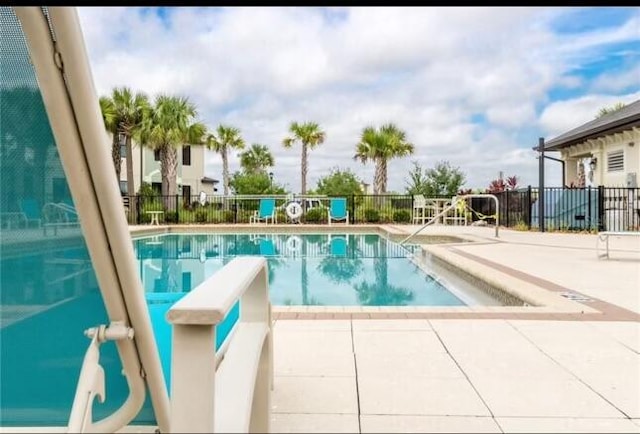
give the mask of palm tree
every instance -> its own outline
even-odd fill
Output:
[[[103,96],[99,98],[99,103],[106,131],[112,135],[112,147],[111,149],[112,159],[116,173],[116,178],[120,180],[121,167],[120,144],[119,137],[117,115],[113,100],[109,97]]]
[[[120,177],[120,136],[124,137],[126,148],[127,187],[130,195],[134,192],[133,187],[133,165],[132,138],[140,133],[144,123],[150,112],[150,106],[148,98],[144,93],[138,92],[134,94],[129,88],[125,87],[114,88],[110,97],[104,97],[100,104],[103,111],[103,117],[107,130],[113,134],[112,151],[112,157],[119,181]]]
[[[229,183],[228,150],[231,149],[243,149],[245,145],[244,139],[240,135],[241,133],[239,129],[228,125],[219,125],[216,130],[216,134],[209,134],[206,139],[205,143],[208,148],[213,150],[221,155],[223,166],[223,178],[224,194],[226,197],[229,193]]]
[[[259,144],[252,144],[250,148],[237,155],[240,159],[240,164],[244,171],[252,173],[265,172],[269,168],[274,166],[274,158],[267,146]]]
[[[285,148],[291,148],[293,144],[297,141],[301,142],[302,146],[301,165],[301,193],[302,195],[306,194],[306,179],[308,168],[308,159],[307,154],[309,149],[313,149],[324,142],[325,138],[325,132],[321,130],[318,124],[313,122],[308,122],[300,124],[296,122],[292,122],[289,129],[291,135],[282,140]]]
[[[387,162],[389,159],[411,155],[414,151],[414,145],[406,140],[406,133],[390,122],[377,129],[373,126],[369,126],[363,129],[360,141],[356,147],[355,160],[360,160],[363,164],[371,160],[375,162],[374,188],[374,194],[380,194],[386,192],[387,178]]]
[[[197,145],[202,144],[206,131],[205,125],[195,120],[197,116],[197,110],[194,104],[185,97],[159,95],[156,99],[152,111],[139,135],[140,142],[160,151],[160,158],[162,182],[162,194],[165,199],[165,207],[170,208],[169,204],[175,204],[168,198],[177,194],[177,177],[178,155],[177,148],[186,144]]]

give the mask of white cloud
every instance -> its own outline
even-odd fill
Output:
[[[635,66],[626,70],[620,71],[617,70],[609,73],[604,73],[599,76],[593,81],[592,85],[593,91],[608,92],[619,92],[631,88],[640,89],[640,65],[635,65]],[[639,38],[640,36],[640,30],[639,32]]]
[[[403,128],[416,147],[416,156],[389,163],[389,189],[402,191],[412,158],[428,166],[446,159],[467,173],[468,187],[484,187],[501,172],[520,175],[524,183],[534,183],[538,164],[530,150],[537,140],[539,127],[547,134],[567,131],[604,105],[619,101],[620,97],[603,93],[622,89],[595,83],[600,95],[585,95],[568,102],[551,102],[538,117],[540,108],[548,103],[548,92],[555,87],[586,89],[584,78],[576,74],[576,61],[602,50],[604,44],[637,39],[638,15],[619,27],[563,36],[553,33],[550,22],[567,9],[513,8],[305,8],[174,8],[164,19],[153,12],[143,14],[140,8],[80,8],[80,15],[98,91],[103,95],[116,85],[127,85],[150,93],[167,92],[187,95],[199,106],[202,119],[212,127],[224,122],[240,127],[247,142],[268,144],[276,158],[275,179],[297,191],[299,184],[299,146],[287,151],[280,145],[291,121],[314,120],[327,132],[327,142],[309,154],[309,186],[335,166],[352,169],[370,183],[374,170],[351,159],[363,126],[391,121]],[[207,158],[208,175],[220,179],[221,159],[211,152]],[[235,152],[230,158],[231,171],[239,168]],[[521,137],[522,132],[531,130],[531,137]],[[472,121],[479,116],[487,122]]]
[[[627,104],[632,102],[640,98],[640,91],[635,93],[621,96],[601,95],[596,94],[555,102],[546,106],[540,117],[540,124],[545,135],[550,139],[578,127],[587,122],[594,120],[600,109],[606,107],[610,107],[620,102]]]

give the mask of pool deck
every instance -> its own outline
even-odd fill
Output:
[[[274,325],[275,383],[272,432],[640,432],[640,241],[636,238],[611,239],[611,259],[596,258],[596,235],[501,231],[497,240],[491,227],[427,227],[423,233],[472,237],[479,242],[447,246],[448,253],[496,271],[525,281],[531,280],[549,290],[571,291],[588,313],[545,312],[533,316],[525,312],[433,312],[416,317],[404,312],[402,318],[386,313],[382,320],[371,314],[315,312],[278,314]],[[382,227],[389,233],[409,234],[417,227],[393,225]],[[140,431],[131,426],[127,432]]]

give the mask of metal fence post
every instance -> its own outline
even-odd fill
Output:
[[[510,227],[509,213],[509,199],[510,193],[508,190],[503,193],[505,196],[505,205],[504,209],[505,215],[505,225],[506,227]]]
[[[180,195],[176,194],[176,206],[175,210],[176,216],[176,222],[174,223],[179,223],[179,196]]]
[[[605,229],[605,191],[604,186],[600,185],[598,188],[598,231],[604,231]]]
[[[532,189],[531,185],[528,185],[527,190],[527,201],[526,199],[527,206],[527,225],[529,230],[531,230],[532,224],[532,217],[531,213],[532,209],[532,205],[531,201],[532,197]]]
[[[353,194],[351,195],[350,214],[350,223],[353,224],[355,223],[355,195]]]
[[[141,223],[141,205],[140,207],[141,196],[139,195],[135,196],[134,195],[136,202],[136,222],[139,226]]]

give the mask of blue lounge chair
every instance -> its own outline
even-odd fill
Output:
[[[347,225],[349,224],[349,214],[347,210],[347,203],[346,198],[331,198],[330,201],[330,207],[328,211],[328,223],[330,226],[333,220],[339,221],[344,220]]]
[[[260,199],[260,203],[259,210],[256,211],[253,216],[250,216],[249,221],[250,224],[259,222],[263,221],[267,224],[270,218],[272,223],[276,223],[275,199],[271,198],[265,199]]]
[[[346,236],[342,236],[332,237],[330,235],[330,252],[331,256],[338,256],[343,257],[347,256],[347,250],[348,244]]]
[[[41,227],[41,212],[38,203],[35,199],[23,199],[21,205],[21,210],[25,219],[25,223],[28,227],[29,222],[35,222],[37,225],[37,227]]]

